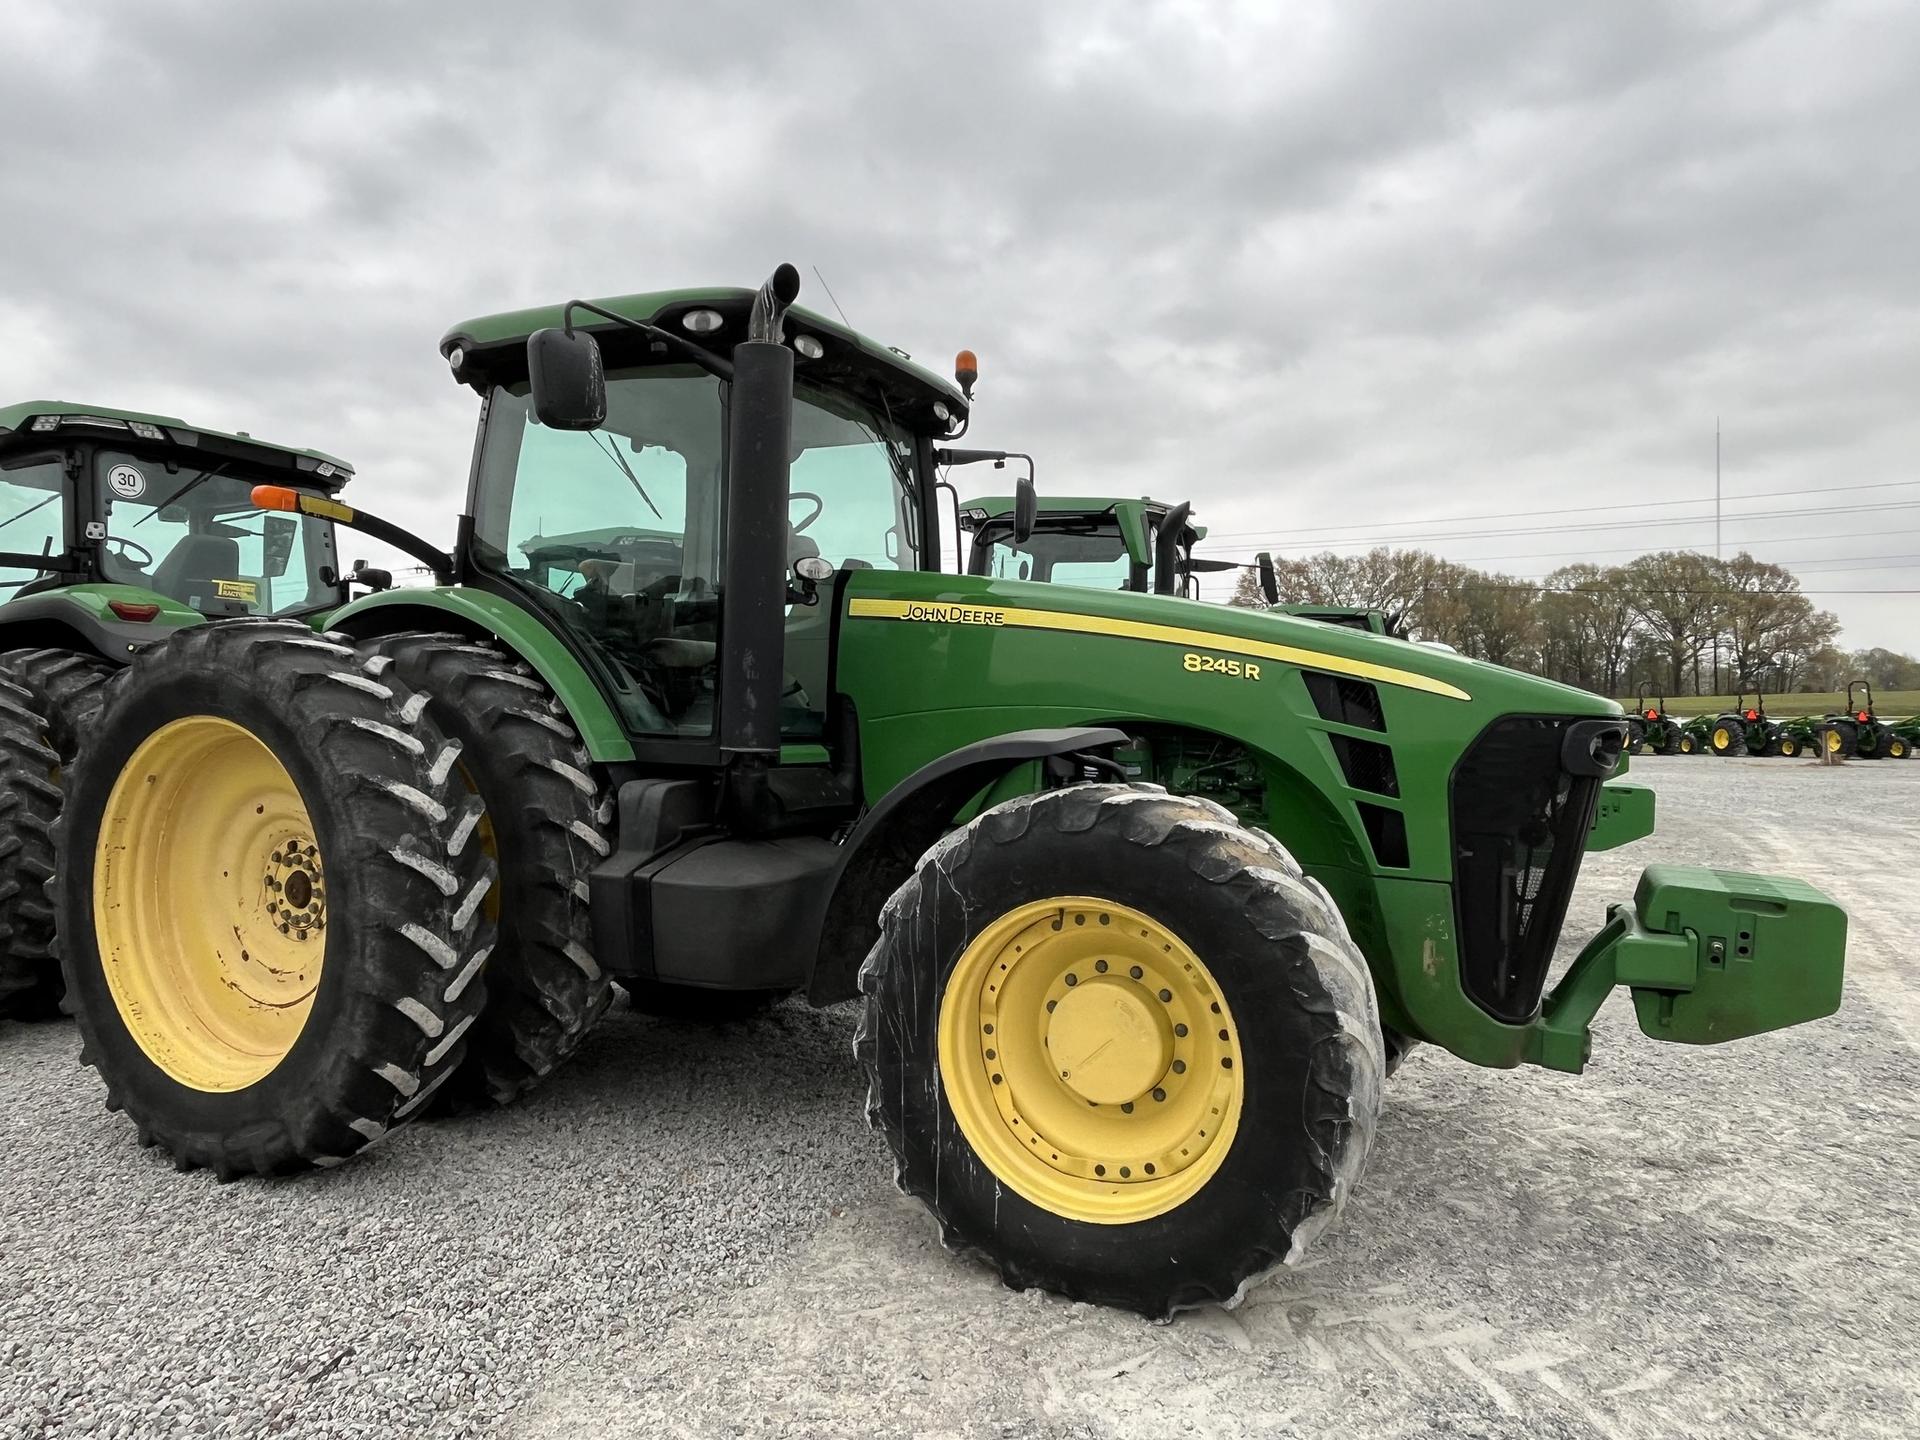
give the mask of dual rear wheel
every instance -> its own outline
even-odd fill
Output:
[[[570,1053],[605,1006],[610,987],[589,953],[584,869],[606,851],[601,791],[576,736],[541,683],[498,651],[451,636],[402,636],[367,647],[277,622],[225,622],[180,633],[144,657],[119,685],[72,766],[58,860],[63,959],[88,1062],[107,1080],[110,1102],[184,1166],[209,1165],[224,1178],[336,1163],[437,1102],[510,1101]]]

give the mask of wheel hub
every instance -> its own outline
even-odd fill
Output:
[[[1050,1015],[1045,1044],[1060,1069],[1062,1081],[1076,1094],[1094,1104],[1120,1104],[1140,1099],[1167,1073],[1173,1059],[1172,1026],[1164,1007],[1136,981],[1109,973],[1067,991]]]
[[[273,849],[262,881],[269,893],[265,905],[269,920],[282,934],[303,945],[325,930],[326,891],[317,847],[309,837],[295,836]]]

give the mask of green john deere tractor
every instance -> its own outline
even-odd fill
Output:
[[[365,596],[332,615],[327,633],[266,621],[186,629],[142,657],[113,693],[75,761],[59,855],[66,963],[90,1062],[147,1141],[226,1176],[340,1163],[456,1085],[504,1099],[556,1062],[592,1017],[609,980],[716,995],[798,991],[819,1006],[857,1000],[868,1115],[893,1150],[899,1184],[1010,1282],[1159,1315],[1235,1297],[1331,1223],[1362,1172],[1380,1112],[1389,1030],[1484,1066],[1582,1070],[1601,1003],[1625,986],[1647,1035],[1711,1044],[1828,1015],[1840,1003],[1845,913],[1801,881],[1655,864],[1545,989],[1582,855],[1650,832],[1651,792],[1608,780],[1626,730],[1615,704],[1550,682],[1352,629],[1153,594],[941,573],[936,451],[966,422],[972,394],[818,314],[790,309],[799,275],[786,265],[760,290],[696,289],[552,306],[461,323],[441,352],[483,409],[469,494],[452,553],[408,541],[441,583]],[[371,518],[293,489],[263,489],[260,503],[364,526]]]
[[[1736,696],[1736,705],[1713,718],[1710,723],[1709,740],[1712,753],[1718,756],[1742,755],[1757,756],[1776,754],[1792,757],[1800,752],[1798,742],[1785,737],[1781,726],[1766,715],[1763,693],[1756,691],[1753,704],[1747,705],[1744,691]]]
[[[1058,583],[1198,598],[1198,575],[1239,570],[1239,563],[1196,556],[1192,547],[1206,535],[1206,527],[1192,521],[1190,503],[1169,504],[1151,499],[1051,498],[1043,506],[1030,499],[1032,480],[1028,476],[1015,496],[984,496],[961,502],[958,511],[961,532],[970,538],[965,558],[966,573],[978,576]],[[969,463],[974,460],[1029,459],[1004,452],[944,448],[935,454],[940,463]]]
[[[1826,714],[1819,727],[1820,743],[1832,754],[1867,759],[1906,759],[1912,756],[1914,745],[1910,732],[1911,722],[1901,725],[1879,718],[1875,710],[1871,681],[1860,679],[1848,684],[1845,712]]]
[[[196,427],[169,417],[66,402],[27,402],[0,407],[0,679],[46,720],[46,730],[30,739],[34,773],[21,780],[0,815],[0,1018],[41,1018],[56,1014],[62,986],[51,953],[54,917],[43,888],[53,860],[48,832],[59,808],[58,764],[45,764],[43,750],[68,760],[106,681],[139,650],[181,627],[213,619],[332,610],[346,599],[335,567],[333,527],[323,519],[260,512],[249,497],[254,484],[285,481],[329,493],[352,475],[351,467],[331,456]]]
[[[1647,750],[1660,754],[1697,753],[1699,746],[1698,732],[1688,732],[1686,720],[1668,713],[1664,696],[1657,697],[1652,705],[1648,704],[1645,695],[1636,698],[1635,713],[1627,718],[1627,752],[1632,754]]]

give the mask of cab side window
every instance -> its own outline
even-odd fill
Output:
[[[0,553],[21,556],[56,556],[68,550],[68,519],[64,464],[57,458],[40,457],[0,467]],[[0,561],[0,602],[16,593],[23,586],[45,575],[46,570]]]

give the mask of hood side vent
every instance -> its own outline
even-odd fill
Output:
[[[1312,670],[1302,670],[1302,676],[1310,696],[1321,718],[1335,723],[1382,732],[1386,729],[1378,691],[1372,683]]]

